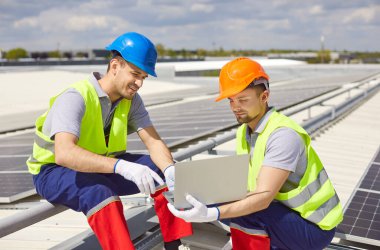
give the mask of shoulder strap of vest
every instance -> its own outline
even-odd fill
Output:
[[[307,132],[298,124],[290,118],[276,111],[273,111],[266,126],[259,138],[265,139],[265,141],[269,138],[270,134],[274,132],[277,129],[281,127],[287,127],[292,129],[302,136],[303,140],[308,144],[310,142],[310,138]]]
[[[249,149],[249,145],[245,138],[247,128],[247,124],[242,124],[238,129],[236,133],[236,139],[237,137],[236,144],[236,150],[237,154],[243,154],[248,153]]]

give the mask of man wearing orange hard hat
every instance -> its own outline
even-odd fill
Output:
[[[334,235],[336,226],[342,221],[343,214],[341,204],[333,186],[327,175],[322,163],[311,145],[311,140],[306,131],[292,120],[268,106],[269,93],[269,78],[260,64],[248,58],[237,58],[225,64],[221,70],[219,79],[220,87],[220,94],[216,101],[228,98],[232,110],[241,125],[237,132],[237,154],[243,154],[250,153],[251,157],[249,165],[248,182],[247,188],[251,195],[239,201],[208,208],[189,194],[186,198],[193,206],[191,210],[181,211],[168,204],[169,210],[175,215],[189,222],[207,222],[227,219],[230,226],[233,249],[323,249],[330,243]]]

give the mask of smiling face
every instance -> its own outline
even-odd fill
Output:
[[[146,72],[142,70],[130,63],[125,61],[120,58],[113,58],[110,63],[110,71],[109,73],[113,75],[112,83],[112,89],[109,94],[111,101],[116,100],[120,98],[125,98],[131,100],[133,97],[142,86],[144,80],[149,76]]]
[[[253,87],[250,87],[233,96],[228,98],[230,103],[230,107],[234,114],[237,120],[241,124],[246,123],[253,129],[265,113],[267,108],[267,102],[269,97],[269,93],[267,90],[263,90],[257,86]]]

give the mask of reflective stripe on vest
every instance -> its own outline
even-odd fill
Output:
[[[93,85],[87,79],[73,84],[68,88],[74,88],[80,93],[84,100],[85,106],[85,112],[83,116],[80,129],[81,133],[77,145],[91,152],[101,155],[113,157],[126,152],[127,145],[127,129],[128,115],[130,108],[131,100],[123,99],[121,100],[115,110],[112,122],[109,136],[108,145],[106,145],[102,117],[101,107],[97,93]],[[58,95],[50,99],[50,109],[42,115],[36,120],[35,127],[35,138],[33,146],[33,153],[27,161],[29,172],[33,174],[38,174],[42,165],[55,162],[54,141],[50,139],[48,135],[43,134],[42,129],[48,113]]]
[[[328,230],[333,228],[342,221],[343,217],[342,207],[331,182],[328,177],[318,156],[310,145],[311,140],[306,131],[301,127],[289,118],[274,111],[269,118],[265,128],[258,136],[254,149],[253,156],[250,162],[250,168],[248,179],[248,187],[249,191],[255,191],[256,179],[262,165],[264,158],[267,141],[272,132],[281,127],[287,127],[296,131],[301,137],[305,143],[307,155],[307,166],[302,176],[298,183],[298,187],[287,192],[277,194],[275,198],[288,207],[298,212],[304,218],[318,225],[321,229]],[[243,124],[237,131],[237,153],[242,154],[249,153],[250,147],[245,138],[247,125]]]
[[[54,153],[54,142],[48,141],[46,141],[40,137],[35,134],[34,139],[34,143],[35,143],[41,148],[43,148],[50,151]]]

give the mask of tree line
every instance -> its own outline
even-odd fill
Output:
[[[187,59],[203,59],[206,57],[232,57],[245,56],[249,57],[260,56],[266,56],[270,54],[286,55],[292,53],[313,52],[317,55],[312,58],[303,59],[309,63],[331,63],[331,50],[287,50],[280,49],[258,50],[226,50],[221,47],[218,49],[208,50],[200,48],[195,50],[190,50],[184,49],[176,50],[169,48],[165,48],[164,44],[157,44],[156,47],[159,58],[172,59],[182,58]],[[18,47],[5,52],[3,58],[12,61],[18,60],[22,58],[30,58],[36,60],[43,60],[51,58],[72,60],[74,58],[89,58],[89,53],[81,51],[75,52],[68,52],[70,51],[63,52],[57,50],[51,51],[33,52],[29,52],[23,48]],[[342,54],[348,54],[353,58],[359,60],[371,60],[375,63],[378,63],[380,59],[380,52],[355,52],[343,51]],[[110,54],[106,53],[102,53],[104,58],[108,58]]]

